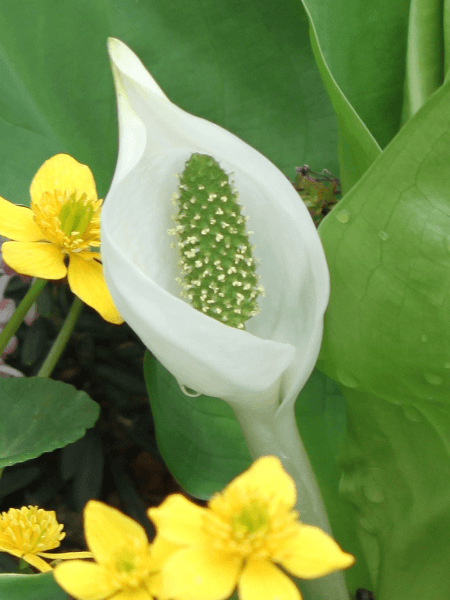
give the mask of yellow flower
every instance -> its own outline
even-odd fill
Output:
[[[148,600],[158,593],[160,582],[159,570],[163,561],[176,546],[161,539],[157,544],[150,545],[144,530],[137,522],[101,502],[89,501],[84,509],[84,526],[86,541],[96,563],[75,560],[56,566],[54,572],[55,581],[70,595],[79,600],[99,600],[113,598],[117,600]]]
[[[342,551],[336,542],[319,528],[301,523],[295,510],[296,492],[293,480],[283,469],[280,460],[272,456],[266,456],[259,459],[245,472],[234,480],[220,493],[213,496],[206,508],[200,507],[178,494],[170,496],[157,508],[149,509],[148,514],[157,526],[157,539],[163,537],[173,543],[184,546],[169,557],[162,570],[161,598],[176,598],[180,600],[221,600],[230,596],[237,584],[240,600],[301,600],[301,595],[294,583],[277,565],[296,577],[307,579],[317,578],[352,565],[355,557]]]
[[[78,556],[84,558],[90,557],[91,553],[77,552],[50,554],[44,551],[60,547],[60,541],[66,536],[62,531],[63,525],[58,523],[54,511],[46,511],[35,506],[24,507],[20,509],[12,508],[0,515],[0,551],[9,553],[24,560],[37,569],[43,572],[50,571],[52,567],[41,558],[60,559],[72,559]]]
[[[31,207],[18,206],[0,197],[0,234],[14,241],[5,242],[2,247],[2,257],[6,264],[21,274],[46,279],[61,279],[67,275],[70,288],[82,301],[91,306],[107,321],[118,324],[123,322],[113,302],[104,280],[99,251],[100,241],[100,213],[102,201],[98,199],[93,175],[88,167],[79,163],[69,155],[59,154],[44,162],[34,177],[30,187]]]

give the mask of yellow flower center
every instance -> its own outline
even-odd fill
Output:
[[[252,500],[250,505],[243,507],[242,511],[232,517],[232,527],[235,539],[242,539],[248,536],[267,529],[269,524],[267,512],[264,507],[256,500]]]
[[[55,190],[51,192],[45,192],[39,201],[31,203],[31,208],[34,214],[35,221],[48,241],[53,243],[66,253],[77,252],[100,246],[100,213],[102,201],[89,199],[84,193],[80,194],[76,191],[70,192],[66,190]]]
[[[119,589],[130,587],[136,588],[144,583],[152,573],[152,561],[149,544],[144,544],[134,539],[130,539],[125,541],[124,545],[115,551],[112,561],[104,565],[112,582],[113,586]]]
[[[208,510],[205,516],[204,527],[216,550],[237,555],[243,558],[251,556],[255,558],[275,558],[281,555],[287,539],[296,535],[298,514],[281,503],[262,497],[258,489],[236,487],[227,489],[216,495],[208,502]]]
[[[0,549],[21,551],[25,554],[42,552],[59,547],[61,540],[65,537],[65,533],[62,533],[63,525],[58,523],[54,511],[46,511],[35,506],[30,506],[19,509],[11,509],[7,512],[3,512],[0,518]]]

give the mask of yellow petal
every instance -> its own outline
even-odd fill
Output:
[[[71,289],[81,300],[96,310],[106,321],[117,324],[123,323],[123,320],[115,307],[103,276],[102,265],[95,260],[87,260],[72,252],[69,259],[68,276],[68,282]]]
[[[84,528],[86,541],[89,548],[92,552],[96,561],[102,563],[114,558],[114,554],[118,546],[122,545],[126,538],[135,540],[140,543],[148,546],[148,538],[142,526],[132,519],[119,511],[107,505],[100,502],[91,500],[86,505],[84,512]]]
[[[242,561],[239,557],[217,552],[207,547],[200,548],[189,548],[180,550],[170,557],[163,567],[161,595],[161,599],[178,598],[185,600],[221,600],[230,596],[237,583],[241,568]]]
[[[52,570],[52,567],[40,557],[30,553],[31,554],[26,554],[21,557],[26,562],[34,567],[38,570],[42,572],[47,572]]]
[[[47,160],[39,169],[33,179],[30,188],[30,194],[32,201],[38,204],[40,201],[44,192],[52,192],[56,190],[66,191],[70,194],[77,190],[81,193],[85,193],[90,200],[97,200],[97,195],[95,183],[91,170],[87,166],[80,163],[70,156],[65,154],[58,154]]]
[[[270,562],[262,560],[250,560],[246,565],[239,580],[238,587],[238,596],[240,600],[302,600],[302,596],[293,581],[278,568]]]
[[[150,593],[146,588],[141,586],[137,588],[125,588],[121,590],[110,599],[112,600],[153,600],[153,596]]]
[[[172,494],[166,498],[159,507],[148,509],[147,515],[155,524],[159,534],[168,540],[177,544],[185,545],[188,544],[202,544],[208,541],[205,536],[202,530],[203,518],[204,514],[207,509],[198,506],[180,494]]]
[[[0,235],[13,240],[22,241],[38,241],[46,239],[41,230],[35,223],[33,212],[30,208],[18,206],[0,197]]]
[[[278,560],[274,557],[284,568],[297,577],[305,579],[311,579],[323,576],[338,570],[348,568],[355,562],[355,558],[342,550],[333,538],[317,527],[309,525],[299,525],[298,531],[297,535],[286,544],[283,549],[283,557]]]
[[[60,279],[66,276],[67,269],[64,263],[64,254],[53,244],[45,242],[5,242],[2,246],[2,258],[6,264],[20,274],[27,275],[44,279]]]
[[[102,600],[111,597],[117,588],[111,584],[111,580],[107,577],[106,572],[95,563],[78,560],[58,564],[53,571],[54,577],[59,586],[70,595],[79,600]]]
[[[296,489],[294,481],[290,475],[285,471],[280,460],[274,456],[263,456],[254,462],[251,467],[233,480],[225,489],[223,493],[233,489],[242,487],[260,490],[260,496],[270,499],[272,504],[278,503],[287,508],[291,508],[295,505],[296,499]]]
[[[153,541],[151,547],[152,569],[157,572],[149,578],[148,587],[154,597],[159,597],[161,589],[161,569],[170,556],[183,547],[171,542],[159,535],[157,535]]]

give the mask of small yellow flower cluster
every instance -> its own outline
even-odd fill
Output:
[[[157,533],[154,543],[150,544],[143,528],[133,520],[114,509],[96,501],[89,501],[84,511],[85,537],[95,562],[76,560],[57,565],[54,571],[55,580],[67,593],[79,600],[150,600],[155,597],[161,600],[222,600],[230,596],[236,587],[241,600],[301,600],[300,592],[284,571],[302,579],[313,579],[353,565],[354,557],[342,551],[336,542],[319,528],[301,523],[295,510],[296,492],[293,480],[283,469],[280,461],[271,455],[261,458],[210,500],[206,508],[198,506],[179,494],[170,495],[159,508],[149,508],[148,515],[156,525]]]
[[[57,522],[55,511],[46,511],[36,506],[25,506],[20,509],[12,508],[0,515],[0,551],[21,558],[40,571],[45,572],[51,570],[51,566],[41,558],[58,559],[89,558],[93,555],[89,552],[53,553],[47,553],[46,550],[54,549],[60,546],[60,542],[66,535],[62,532],[63,526]]]

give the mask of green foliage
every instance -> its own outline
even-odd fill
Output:
[[[381,147],[384,148],[397,133],[400,123],[403,100],[403,87],[408,30],[408,17],[410,0],[376,0],[368,4],[366,0],[302,0],[311,18],[326,65],[332,76],[354,110]],[[357,131],[350,122],[349,129],[356,135]],[[339,143],[343,142],[340,136]]]
[[[406,58],[405,91],[402,119],[405,123],[424,104],[430,95],[442,85],[444,76],[444,28],[449,26],[444,17],[444,13],[442,9],[442,0],[411,0]]]
[[[228,482],[248,467],[252,462],[239,426],[229,405],[220,399],[203,396],[197,397],[189,397],[182,392],[175,378],[147,352],[144,363],[144,372],[154,420],[159,450],[173,475],[186,491],[199,498],[209,498],[211,494],[222,489]]]
[[[0,386],[0,468],[8,466],[34,458],[75,441],[83,436],[86,429],[93,426],[99,414],[99,407],[85,392],[77,391],[73,386],[57,381],[38,378],[1,378]]]
[[[450,180],[448,166],[450,159],[449,115],[450,86],[447,82],[405,126],[368,172],[322,223],[320,231],[329,262],[332,286],[331,298],[325,321],[325,332],[320,367],[347,388],[352,426],[345,455],[346,495],[357,507],[373,577],[383,600],[417,599],[441,593],[450,586],[450,574],[442,568],[437,578],[437,556],[449,558],[450,522],[443,516],[450,513],[447,481],[438,474],[450,469],[450,412],[448,406],[450,378],[449,348],[450,264]]]
[[[339,129],[339,156],[342,191],[346,193],[355,184],[382,151],[368,129],[346,97],[333,76],[326,62],[319,43],[314,23],[310,16],[310,34],[311,44],[318,67],[328,94],[335,110]]]
[[[449,174],[450,146],[449,83],[430,96],[440,82],[442,53],[427,47],[434,60],[421,47],[418,37],[438,28],[443,16],[435,6],[412,3],[405,108],[406,118],[414,114],[382,154],[321,225],[319,229],[328,259],[331,277],[331,298],[325,321],[325,331],[319,367],[340,383],[348,402],[348,435],[341,459],[343,474],[340,488],[346,499],[354,505],[358,535],[365,552],[376,596],[382,600],[416,600],[420,598],[445,596],[450,586],[450,577],[445,566],[449,561],[450,509],[447,481],[440,475],[450,469],[450,451],[448,395],[450,380],[449,346],[450,232]],[[423,53],[424,74],[420,77],[410,54],[414,52]],[[416,18],[413,10],[431,11],[435,20]]]
[[[114,170],[117,145],[117,132],[115,98],[106,47],[107,36],[114,36],[124,41],[137,53],[171,99],[188,111],[218,123],[238,135],[265,154],[291,177],[296,164],[309,163],[314,170],[328,169],[338,173],[336,120],[317,71],[309,45],[307,20],[301,4],[285,0],[274,5],[272,0],[221,0],[208,3],[176,1],[171,3],[128,0],[96,0],[77,2],[73,0],[55,5],[53,0],[30,4],[28,0],[3,2],[0,17],[1,40],[0,69],[3,75],[0,84],[0,150],[1,196],[18,203],[28,204],[30,180],[44,160],[59,152],[67,152],[90,167],[95,177],[100,197],[104,197]]]
[[[68,596],[56,583],[51,572],[46,574],[32,575],[8,574],[0,574],[0,582],[1,596],[2,600],[67,600]]]
[[[20,0],[3,3],[1,12],[0,152],[1,196],[27,204],[30,179],[45,159],[58,152],[67,152],[93,169],[101,197],[106,193],[114,168],[117,138],[113,87],[105,47],[108,34],[121,39],[137,52],[171,99],[185,109],[228,128],[264,153],[291,177],[295,165],[308,163],[313,170],[338,172],[337,142],[345,197],[319,227],[330,268],[332,290],[320,366],[339,386],[315,372],[302,393],[296,407],[298,425],[316,471],[338,542],[357,556],[357,565],[346,574],[353,592],[358,586],[376,590],[377,600],[415,600],[447,596],[450,531],[448,481],[450,445],[449,388],[450,190],[449,86],[439,87],[449,66],[449,1],[432,0],[308,0],[256,1],[221,0],[213,2],[106,0],[31,3]],[[218,399],[185,397],[172,377],[147,355],[145,371],[161,452],[177,479],[191,493],[205,499],[247,466],[250,459],[231,409]],[[21,418],[41,415],[30,431],[44,423],[42,407],[33,412],[19,396],[6,412],[1,397],[2,425],[22,406]],[[49,447],[12,450],[21,460],[69,442],[54,423]],[[73,404],[72,423],[84,418],[75,393],[60,403],[66,411]],[[1,455],[14,462],[8,446],[18,435],[6,425]],[[77,421],[78,438],[88,424]],[[1,579],[0,586],[5,596],[9,579]],[[50,581],[49,575],[33,576],[35,581]],[[317,68],[309,45],[309,26]],[[29,599],[24,592],[9,597]],[[347,402],[347,434],[343,396]]]

